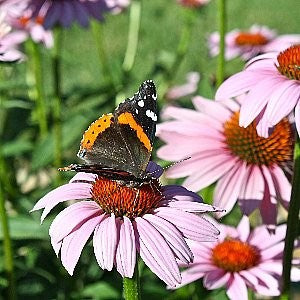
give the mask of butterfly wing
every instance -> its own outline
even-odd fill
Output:
[[[145,171],[151,155],[157,119],[156,93],[156,89],[153,81],[148,80],[141,85],[138,92],[131,98],[127,99],[117,107],[113,115],[109,114],[104,115],[94,122],[90,126],[84,134],[78,156],[86,161],[87,164],[103,166],[125,171],[130,173],[139,178]]]

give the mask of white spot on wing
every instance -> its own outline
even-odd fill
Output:
[[[153,121],[157,121],[157,116],[153,111],[147,110],[146,111],[146,116],[147,116],[153,120]]]
[[[140,113],[139,112],[138,109],[135,110],[136,114]]]
[[[143,107],[144,107],[144,103],[145,104],[143,100],[139,100],[141,101],[138,101],[138,106]]]
[[[152,97],[154,100],[157,100],[157,94],[153,94]]]

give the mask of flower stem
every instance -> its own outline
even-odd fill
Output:
[[[217,69],[217,75],[216,73],[217,79],[217,87],[221,85],[221,84],[224,80],[225,74],[225,43],[226,23],[226,0],[218,0],[218,22],[220,39],[219,46],[219,51]]]
[[[283,263],[283,281],[282,294],[281,299],[287,299],[290,289],[290,277],[295,238],[297,237],[299,224],[300,195],[300,141],[298,136],[295,144],[294,155],[294,170],[292,184],[292,189],[291,196],[288,213],[287,225],[287,229],[285,241]]]
[[[36,108],[38,123],[39,124],[40,138],[42,138],[46,136],[48,131],[47,124],[47,119],[45,102],[43,86],[42,65],[41,58],[41,54],[40,49],[38,44],[31,40],[29,41],[28,42],[30,47],[30,51],[32,55],[33,60],[33,64],[32,69],[33,67],[34,83],[35,91],[34,91],[36,103]]]
[[[140,283],[139,276],[138,265],[136,262],[136,265],[134,273],[132,278],[126,278],[128,277],[123,278],[123,286],[124,298],[127,300],[139,300],[141,299],[140,288]]]
[[[114,86],[114,81],[110,67],[109,67],[107,54],[105,48],[104,37],[102,25],[100,22],[96,21],[92,21],[91,24],[94,37],[96,44],[101,65],[102,65],[102,70],[104,81],[109,82],[109,84],[113,84],[113,88]]]
[[[9,230],[9,226],[7,213],[5,207],[5,180],[7,176],[6,168],[4,158],[2,152],[2,142],[0,148],[0,219],[3,235],[4,262],[4,269],[7,275],[8,285],[8,299],[12,300],[16,299],[16,290],[14,272],[14,266],[13,257],[12,244]],[[3,99],[1,94],[0,97],[0,108],[1,114],[4,110],[3,105]],[[4,113],[0,115],[4,116]]]
[[[142,4],[140,0],[133,0],[131,3],[129,21],[129,27],[127,45],[125,56],[123,63],[123,69],[125,73],[126,74],[130,72],[134,64],[135,59],[137,51],[137,47],[138,43],[140,26],[141,22],[141,12]]]
[[[54,32],[55,36],[55,43],[53,51],[52,62],[53,74],[54,94],[52,111],[53,115],[54,127],[54,165],[58,168],[62,166],[62,135],[61,112],[62,97],[61,84],[61,58],[62,38],[63,32],[61,28],[57,27]],[[56,178],[56,185],[60,185],[61,177],[59,171]]]

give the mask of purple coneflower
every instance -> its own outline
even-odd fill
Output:
[[[232,76],[221,85],[216,94],[216,100],[226,99],[229,97],[234,97],[242,94],[248,92],[242,105],[239,122],[240,126],[246,127],[257,118],[257,131],[260,136],[267,137],[272,132],[272,128],[295,109],[295,121],[298,133],[300,134],[300,45],[295,45],[279,53],[270,53],[259,56],[250,61],[244,70]]]
[[[12,62],[20,60],[25,56],[17,49],[18,45],[26,40],[26,34],[20,31],[11,31],[11,27],[7,24],[6,19],[6,14],[3,10],[0,13],[0,62]]]
[[[102,20],[103,18],[103,13],[113,8],[109,8],[105,0],[38,0],[27,0],[28,7],[32,12],[34,17],[40,16],[44,19],[43,26],[47,29],[51,28],[56,25],[59,24],[64,27],[69,27],[73,22],[77,21],[80,25],[84,27],[88,26],[90,17],[97,18],[95,19]],[[14,1],[12,0],[4,0],[3,2]]]
[[[239,126],[239,112],[240,106],[239,102],[229,99],[222,102],[217,102],[197,96],[192,100],[196,110],[173,107],[166,107],[163,115],[174,119],[158,125],[158,135],[166,144],[158,150],[157,155],[164,160],[178,161],[191,155],[191,158],[172,167],[166,172],[167,177],[174,178],[187,177],[182,185],[193,191],[198,191],[217,181],[216,187],[214,191],[214,205],[225,209],[229,213],[238,200],[243,212],[248,215],[256,209],[259,209],[264,223],[270,225],[270,229],[276,224],[277,208],[278,201],[287,209],[290,197],[291,186],[285,173],[291,173],[291,169],[294,143],[292,127],[288,119],[284,119],[278,123],[270,137],[264,138],[257,135],[255,121],[245,128]]]
[[[288,47],[292,45],[300,42],[300,34],[295,34],[281,35],[277,36],[276,32],[272,30],[265,26],[256,25],[252,25],[249,30],[244,30],[236,29],[227,33],[225,39],[225,58],[228,60],[241,56],[244,60],[248,60],[256,56],[256,55],[273,51],[281,51]],[[210,36],[208,41],[209,49],[211,56],[215,56],[219,54],[219,32],[213,32]]]
[[[280,282],[282,271],[282,263],[286,225],[279,225],[276,229],[276,233],[271,235],[269,233],[266,226],[260,226],[251,231],[248,218],[244,216],[237,227],[237,228],[225,225],[221,225],[221,235],[217,242],[201,243],[192,242],[188,243],[195,256],[194,260],[182,274],[182,283],[179,287],[197,280],[203,277],[203,283],[206,288],[210,290],[225,287],[228,297],[232,300],[248,299],[247,287],[264,296],[276,296],[280,295]],[[293,281],[300,281],[300,269],[293,267],[291,275]]]
[[[192,261],[193,255],[186,242],[186,238],[200,242],[215,241],[219,232],[213,224],[200,213],[216,211],[214,207],[203,203],[198,195],[191,192],[180,186],[160,186],[158,179],[153,179],[150,185],[146,184],[138,188],[133,188],[108,179],[102,178],[90,173],[77,173],[70,182],[50,192],[36,203],[32,211],[44,209],[41,219],[43,221],[46,216],[58,203],[69,200],[81,200],[63,210],[54,220],[49,231],[52,245],[56,254],[60,253],[62,263],[68,272],[72,275],[83,248],[92,234],[94,251],[99,266],[103,269],[112,270],[114,264],[121,276],[132,278],[138,253],[145,263],[155,274],[169,285],[173,287],[181,282],[181,278],[178,266],[178,261],[188,263]],[[147,170],[153,174],[162,173],[156,164],[150,163]]]

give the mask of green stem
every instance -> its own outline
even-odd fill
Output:
[[[41,54],[40,49],[38,44],[33,41],[29,41],[33,60],[33,69],[35,84],[35,89],[36,107],[37,115],[39,126],[40,134],[40,138],[42,138],[46,136],[48,131],[47,124],[47,117],[46,110],[44,93],[43,84],[42,65],[41,58]]]
[[[123,64],[123,69],[125,73],[126,74],[130,72],[134,64],[135,58],[136,56],[138,43],[140,26],[141,22],[141,12],[142,4],[141,0],[133,0],[131,3],[129,21],[129,27],[127,45],[125,56]]]
[[[61,58],[62,38],[63,32],[61,28],[57,27],[55,30],[55,43],[53,51],[52,62],[53,74],[54,94],[53,105],[52,110],[53,108],[54,132],[54,165],[58,168],[62,166],[62,133],[61,110],[62,101],[61,80]],[[57,172],[56,185],[59,185],[61,180],[60,172]]]
[[[297,237],[299,228],[299,220],[300,198],[300,142],[298,137],[295,144],[294,155],[294,170],[292,184],[292,189],[291,196],[288,213],[287,226],[287,230],[286,234],[284,250],[283,267],[283,281],[282,294],[281,299],[285,299],[288,297],[290,289],[290,277],[295,238]]]
[[[226,23],[226,0],[218,0],[218,22],[220,39],[219,46],[219,51],[217,69],[217,75],[216,73],[217,79],[217,87],[221,85],[221,84],[224,80],[225,74],[225,43]]]
[[[140,288],[140,284],[138,267],[138,263],[136,263],[136,265],[133,277],[131,278],[123,278],[123,286],[124,298],[127,300],[139,300],[141,299]]]
[[[93,33],[97,48],[98,52],[98,54],[102,68],[102,70],[104,81],[109,82],[109,83],[114,85],[114,81],[111,70],[108,63],[109,62],[107,54],[105,49],[106,49],[104,41],[104,36],[102,25],[100,22],[96,21],[92,21],[91,24]]]
[[[1,141],[0,150],[0,219],[3,235],[4,260],[4,268],[7,275],[8,285],[8,299],[12,300],[16,298],[16,290],[14,272],[14,266],[13,257],[12,244],[9,230],[9,226],[7,213],[5,207],[5,180],[7,177],[5,162],[2,153],[2,143]],[[0,94],[0,107],[1,115],[4,115],[3,98]]]

